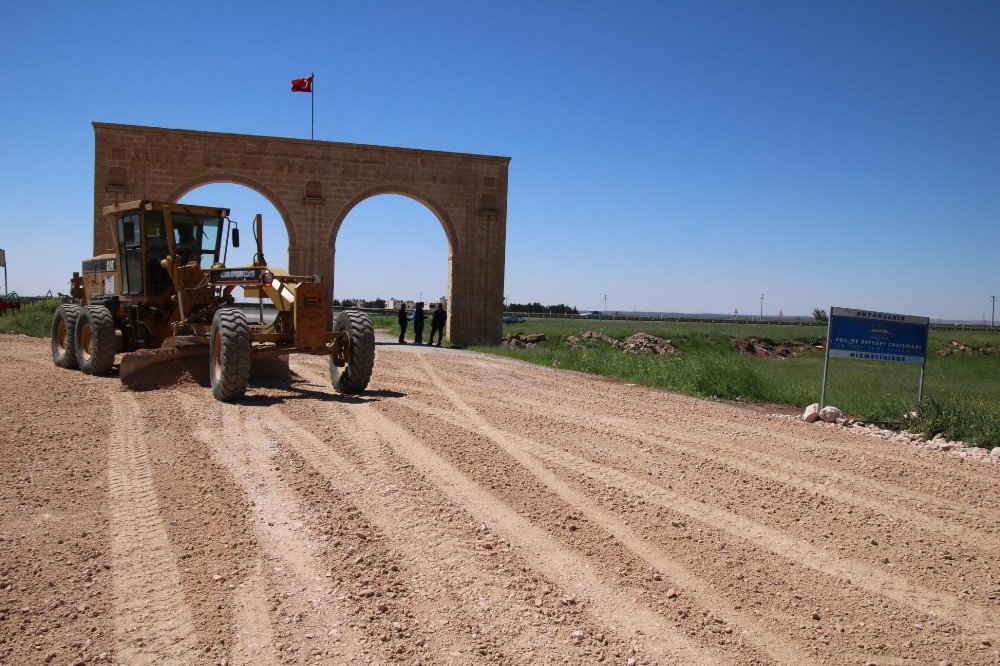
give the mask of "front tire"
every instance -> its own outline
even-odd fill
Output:
[[[249,327],[244,312],[231,308],[225,308],[216,312],[212,324],[210,342],[210,373],[211,389],[215,398],[222,401],[236,400],[244,395],[249,381],[251,357],[251,343]]]
[[[79,367],[76,354],[75,339],[76,322],[80,315],[82,307],[72,304],[63,304],[58,306],[54,314],[51,330],[51,345],[53,362],[58,367],[66,369],[75,369]]]
[[[115,331],[115,321],[107,307],[99,305],[90,305],[83,309],[77,319],[75,329],[75,349],[78,366],[83,372],[93,375],[103,375],[110,372],[114,363],[116,350]]]
[[[335,365],[333,357],[330,357],[330,372],[333,386],[339,393],[352,394],[360,393],[367,388],[373,370],[375,353],[375,339],[373,326],[370,320],[365,314],[355,311],[344,311],[339,314],[334,326],[335,333],[346,329],[350,340],[350,361],[342,367]]]

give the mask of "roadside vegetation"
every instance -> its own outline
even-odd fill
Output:
[[[628,382],[705,397],[744,402],[780,404],[802,408],[819,400],[823,368],[825,330],[822,326],[693,323],[689,322],[628,322],[537,319],[504,327],[504,334],[543,333],[548,339],[534,348],[474,347],[479,351],[522,359],[530,362],[613,377]],[[923,401],[917,420],[906,418],[916,407],[920,367],[873,362],[830,359],[826,402],[840,407],[848,416],[932,435],[941,433],[947,438],[986,447],[1000,447],[1000,335],[984,332],[931,331]],[[639,331],[670,340],[679,354],[658,356],[625,353],[603,341],[582,339],[582,332],[590,330],[621,340]],[[730,339],[763,339],[773,343],[793,343],[800,348],[795,357],[782,358],[754,358],[734,352]],[[953,340],[978,350],[991,345],[987,351],[966,352],[952,344]],[[573,347],[565,343],[568,336],[580,338]]]
[[[36,337],[46,338],[50,336],[53,316],[56,307],[63,302],[57,298],[51,298],[22,304],[20,311],[7,311],[0,318],[0,334],[21,334]]]

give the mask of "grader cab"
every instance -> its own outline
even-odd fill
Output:
[[[208,357],[210,382],[214,396],[221,400],[236,400],[246,392],[253,359],[300,353],[328,356],[332,383],[340,393],[359,393],[367,387],[374,364],[374,333],[370,320],[361,312],[345,311],[330,326],[330,301],[320,276],[295,276],[268,267],[263,257],[261,217],[257,215],[253,227],[257,248],[251,266],[225,267],[230,238],[234,247],[239,246],[239,230],[227,209],[140,200],[106,207],[103,212],[111,221],[115,252],[84,260],[82,273],[73,273],[71,293],[77,303],[60,305],[54,316],[52,327],[52,354],[55,365],[99,375],[112,372],[117,353],[124,352],[118,369],[122,381],[150,366],[200,354]],[[242,287],[244,294],[268,299],[276,309],[274,321],[250,323],[242,310],[235,307],[234,290]]]

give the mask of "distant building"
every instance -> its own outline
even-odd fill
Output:
[[[415,308],[416,304],[416,300],[404,300],[395,298],[391,298],[386,301],[385,309],[390,310],[398,310],[401,305],[405,304],[407,310],[411,310]],[[433,310],[443,306],[447,310],[447,298],[443,296],[435,301],[424,301],[425,310]]]

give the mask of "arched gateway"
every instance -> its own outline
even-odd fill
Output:
[[[94,254],[111,251],[110,227],[102,212],[104,206],[141,198],[174,202],[197,187],[210,183],[234,183],[249,187],[268,199],[282,215],[289,236],[289,271],[294,274],[320,274],[333,289],[335,244],[340,225],[354,206],[372,196],[389,193],[410,197],[426,206],[439,219],[449,242],[448,301],[449,306],[448,337],[453,343],[498,342],[501,338],[509,157],[503,157],[353,144],[100,123],[95,123]],[[373,271],[380,261],[372,257]]]

